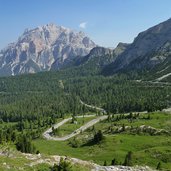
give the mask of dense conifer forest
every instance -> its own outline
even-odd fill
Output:
[[[90,104],[104,108],[109,113],[119,113],[139,111],[157,111],[167,107],[171,98],[171,89],[169,85],[165,86],[158,84],[154,84],[146,82],[138,82],[134,80],[130,80],[130,77],[123,75],[115,75],[110,77],[106,77],[98,75],[89,75],[91,74],[84,75],[79,68],[73,69],[68,69],[57,72],[49,72],[34,74],[17,76],[0,78],[0,120],[1,124],[0,135],[0,142],[13,142],[16,146],[18,150],[25,152],[37,152],[31,144],[31,140],[40,137],[42,132],[47,128],[55,123],[57,118],[63,118],[68,115],[79,115],[87,112],[91,110],[80,103],[81,100],[88,104]],[[29,147],[23,147],[24,144]]]

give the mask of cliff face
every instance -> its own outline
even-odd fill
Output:
[[[138,69],[151,68],[162,62],[169,56],[164,53],[163,53],[170,44],[171,40],[171,19],[168,20],[153,27],[139,34],[135,39],[133,43],[127,46],[124,52],[117,57],[116,61],[112,64],[113,68],[112,69],[112,73],[119,72],[120,70],[129,68],[132,69]]]
[[[56,68],[57,70],[66,59],[71,58],[77,56],[84,56],[88,54],[92,48],[96,47],[95,43],[82,32],[76,32],[70,29],[52,24],[47,25],[30,30],[26,30],[21,37],[19,37],[18,41],[9,45],[9,46],[1,51],[0,56],[0,75],[14,75],[26,73],[33,73],[41,71],[45,71],[50,70],[53,64],[53,69]]]

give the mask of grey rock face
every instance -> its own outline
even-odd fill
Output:
[[[144,167],[140,166],[131,167],[127,166],[100,166],[96,165],[95,169],[92,169],[92,171],[156,171],[152,169],[147,166]]]
[[[126,43],[121,43],[121,41],[114,50],[115,55],[117,56],[124,52],[128,47],[130,45]]]
[[[114,61],[115,55],[114,50],[111,49],[98,46],[94,48],[93,48],[88,55],[83,56],[79,56],[72,58],[66,59],[59,67],[59,69],[63,69],[71,67],[76,67],[84,65],[89,66],[89,69],[87,70],[91,71],[91,67],[94,68],[96,68],[98,65],[98,68],[102,68],[106,65]],[[55,63],[52,65],[52,69],[53,71],[53,67]]]
[[[102,56],[109,55],[113,54],[113,50],[108,48],[100,47],[96,47],[94,48],[90,51],[89,56]]]
[[[160,63],[162,58],[163,59],[166,58],[164,57],[157,58],[153,60],[149,58],[151,58],[152,54],[160,50],[161,47],[166,46],[167,46],[166,42],[171,42],[171,19],[168,20],[153,27],[139,34],[135,39],[133,43],[128,46],[124,52],[120,55],[118,57],[113,65],[114,71],[117,71],[126,67],[132,62],[141,58],[141,61],[143,65],[141,67],[141,63],[139,63],[139,67],[141,68],[142,67],[149,62],[150,62],[150,65],[154,65]],[[144,57],[144,61],[143,59]]]
[[[0,75],[14,75],[26,73],[34,73],[40,71],[44,71],[50,70],[52,65],[55,63],[55,68],[57,68],[67,59],[76,56],[84,56],[88,54],[92,48],[96,47],[95,43],[82,32],[75,32],[70,29],[52,24],[47,25],[30,30],[26,30],[16,43],[11,44],[6,48],[1,51],[0,56]]]

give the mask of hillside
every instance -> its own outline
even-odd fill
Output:
[[[147,135],[143,133],[136,138],[132,138],[132,132],[125,135],[119,134],[113,142],[114,132],[112,134],[107,131],[111,125],[119,124],[122,125],[122,120],[109,122],[105,128],[105,121],[96,125],[98,130],[102,130],[106,137],[105,141],[99,144],[95,144],[90,146],[85,146],[77,140],[80,136],[80,134],[76,137],[76,141],[74,139],[59,143],[42,139],[42,133],[52,126],[65,118],[81,115],[87,115],[91,114],[100,115],[98,111],[83,105],[80,100],[87,104],[104,108],[109,116],[110,113],[116,118],[115,114],[120,113],[149,111],[149,112],[161,110],[170,107],[171,95],[171,87],[160,84],[155,84],[148,82],[139,82],[132,80],[126,75],[115,75],[110,77],[106,77],[95,74],[91,75],[86,68],[82,70],[92,59],[99,59],[90,56],[86,62],[77,67],[73,67],[54,72],[43,72],[41,73],[7,77],[0,78],[0,142],[2,145],[9,143],[18,150],[25,153],[40,153],[44,155],[66,155],[70,157],[76,157],[85,160],[92,160],[102,166],[106,159],[108,166],[113,159],[114,154],[118,154],[118,159],[123,164],[125,156],[130,150],[129,144],[124,144],[120,142],[128,142],[136,144],[140,140],[146,139],[148,147],[150,141],[156,142],[156,139],[162,139],[159,143],[153,145],[154,149],[159,148],[156,154],[165,153],[166,147],[161,148],[161,144],[167,139],[167,135]],[[151,148],[149,153],[141,152],[142,147],[133,148],[132,150],[136,157],[133,160],[133,165],[147,165],[155,168],[160,160],[163,168],[168,168],[168,158],[159,160],[150,155],[155,153]],[[159,124],[159,129],[170,129],[169,124],[170,120],[169,115],[165,115],[161,114],[161,117],[154,113],[153,120],[147,121],[148,126],[156,128],[155,122]],[[72,132],[75,126],[70,122],[67,131],[66,126],[60,128],[56,133],[60,133]],[[94,136],[96,132],[90,131],[84,133],[81,137],[88,137],[84,143]],[[112,150],[114,146],[122,147],[122,151],[115,153]],[[147,157],[151,163],[146,160],[135,159],[140,155]],[[141,124],[148,115],[143,117],[136,124]],[[98,153],[91,154],[92,149],[96,149]],[[128,120],[123,118],[123,122],[129,125]],[[76,126],[86,123],[86,119]],[[166,127],[161,123],[167,122]],[[104,49],[104,52],[113,52]],[[76,148],[77,144],[81,146]],[[100,52],[96,51],[93,54]],[[124,116],[119,114],[119,117]],[[169,138],[168,143],[171,143]],[[92,70],[94,65],[91,66]],[[167,154],[170,155],[169,151]]]
[[[134,39],[133,43],[128,45],[124,52],[120,55],[117,58],[114,62],[105,67],[103,73],[109,75],[107,74],[111,74],[123,72],[125,73],[134,72],[139,72],[150,71],[148,72],[155,70],[153,71],[159,72],[163,70],[167,67],[168,69],[170,66],[170,55],[171,27],[171,19],[168,20],[153,27],[152,27],[145,31],[138,34],[138,36]],[[164,71],[166,72],[162,74],[168,74],[168,72]],[[148,73],[150,77],[150,75],[152,73]]]

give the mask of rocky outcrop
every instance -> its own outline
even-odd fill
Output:
[[[82,70],[92,73],[96,73],[101,72],[99,71],[103,69],[103,67],[109,64],[115,60],[116,58],[116,57],[115,53],[113,49],[101,47],[97,46],[98,47],[93,48],[88,55],[82,57],[78,56],[74,58],[69,58],[59,67],[63,69],[66,68],[72,67],[76,67],[83,68],[80,70],[84,71]]]
[[[19,36],[18,42],[10,44],[7,48],[3,49],[0,54],[0,75],[14,75],[26,73],[33,73],[41,71],[45,71],[50,70],[53,64],[53,68],[58,69],[63,62],[67,59],[77,56],[84,56],[88,54],[92,48],[96,47],[95,43],[82,32],[76,32],[70,29],[61,26],[57,26],[53,24],[50,24],[30,30],[26,30],[20,38]]]
[[[121,54],[127,49],[130,44],[120,42],[114,50],[115,55],[117,56]]]
[[[96,168],[91,170],[94,171],[156,171],[152,169],[147,166],[143,167],[139,166],[132,167],[126,166],[96,166]]]
[[[96,47],[94,48],[90,51],[89,56],[99,56],[112,55],[113,54],[113,50],[108,48],[100,47]]]
[[[112,73],[119,72],[120,70],[131,69],[142,69],[151,68],[162,62],[167,58],[170,53],[171,32],[171,19],[168,20],[153,27],[141,33],[135,38],[134,42],[126,47],[125,51],[118,56],[116,60],[112,65]]]

